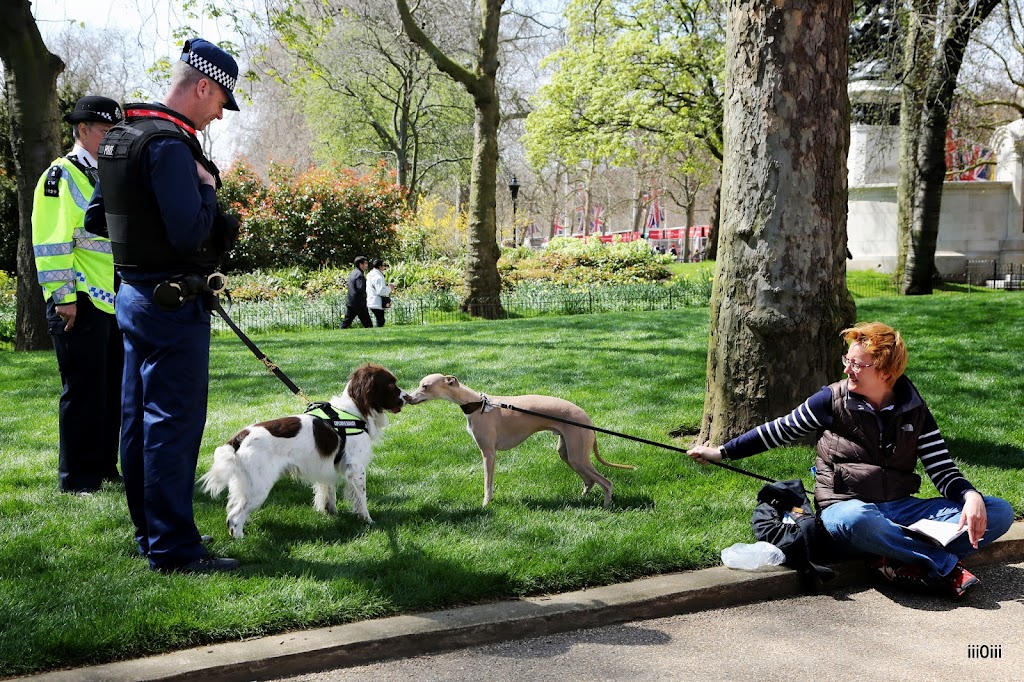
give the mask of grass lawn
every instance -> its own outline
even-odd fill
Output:
[[[243,561],[238,574],[211,576],[159,575],[137,556],[122,490],[112,486],[87,499],[56,492],[57,371],[53,353],[0,353],[4,391],[0,400],[0,676],[140,656],[176,648],[388,615],[605,584],[651,574],[716,565],[723,546],[752,539],[749,522],[759,482],[724,470],[699,468],[682,455],[602,435],[601,451],[606,460],[637,465],[636,471],[601,469],[616,484],[612,509],[602,509],[598,491],[581,498],[582,481],[556,456],[552,434],[539,434],[497,460],[494,502],[482,510],[482,469],[478,451],[464,428],[465,418],[453,404],[436,402],[410,408],[393,417],[369,470],[368,502],[376,524],[368,527],[344,509],[337,518],[314,513],[310,488],[292,480],[281,481],[247,525],[245,539],[231,542],[224,527],[224,501],[196,493],[196,514],[200,530],[215,535],[214,551]],[[408,390],[424,375],[438,371],[455,374],[470,387],[493,394],[547,393],[582,404],[599,426],[667,443],[670,430],[699,425],[703,405],[708,309],[679,310],[363,330],[273,333],[255,340],[314,400],[340,391],[351,368],[367,360],[386,365]],[[1024,295],[1005,294],[861,299],[859,318],[885,320],[905,332],[912,353],[909,373],[930,404],[959,463],[978,488],[1009,499],[1020,516],[1024,509],[1023,343]],[[299,412],[303,406],[231,335],[213,339],[210,410],[198,469],[205,473],[215,447],[249,422]],[[741,465],[774,478],[810,477],[811,448],[789,448],[745,461]]]

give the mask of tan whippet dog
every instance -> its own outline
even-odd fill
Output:
[[[488,397],[460,383],[456,377],[440,374],[432,374],[423,378],[416,389],[406,397],[407,404],[414,405],[436,399],[444,399],[460,405],[467,417],[467,429],[480,449],[484,464],[484,507],[492,500],[494,467],[496,452],[510,450],[538,431],[551,431],[558,435],[557,450],[561,459],[580,475],[585,484],[583,494],[588,493],[595,483],[604,488],[604,507],[611,505],[612,483],[597,471],[590,459],[591,452],[598,461],[609,467],[631,469],[636,467],[607,462],[600,457],[594,431],[588,429],[501,407],[497,404],[505,404],[586,425],[592,425],[592,421],[584,410],[571,402],[555,397],[536,395]]]

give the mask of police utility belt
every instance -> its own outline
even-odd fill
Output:
[[[153,300],[163,310],[173,311],[181,309],[185,304],[203,296],[216,296],[223,292],[226,285],[226,277],[221,273],[215,272],[209,275],[190,274],[173,277],[159,283],[154,287]]]

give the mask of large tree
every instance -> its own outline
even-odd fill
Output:
[[[14,159],[9,138],[9,113],[6,105],[0,107],[0,270],[12,273],[16,272],[17,248],[20,229],[19,222],[18,197]]]
[[[32,245],[31,214],[35,183],[58,153],[60,137],[56,81],[64,66],[63,62],[46,48],[31,12],[29,0],[0,0],[0,59],[3,63],[7,103],[10,119],[10,137],[16,170],[20,219],[17,260],[18,285],[15,350],[39,350],[51,347],[38,285]]]
[[[500,113],[497,80],[500,18],[504,0],[479,0],[477,4],[479,25],[473,63],[465,65],[442,49],[422,28],[423,23],[410,8],[407,0],[396,0],[404,29],[409,38],[427,53],[438,68],[465,89],[473,99],[475,113],[473,154],[470,183],[469,220],[469,245],[466,262],[466,289],[461,309],[475,316],[494,318],[504,316],[500,301],[500,276],[496,265],[500,254],[496,233],[496,190]]]
[[[903,294],[930,294],[932,290],[942,193],[946,170],[945,144],[958,76],[971,35],[998,5],[1001,0],[910,0],[908,5],[906,38],[904,48],[900,127],[900,163],[897,196],[899,253],[897,271],[902,278]]]
[[[851,0],[731,0],[728,8],[721,233],[717,267],[711,302],[706,404],[700,440],[720,443],[761,422],[784,413],[840,374],[841,329],[854,320],[854,307],[845,285],[846,209],[846,158],[848,146],[847,39]]]

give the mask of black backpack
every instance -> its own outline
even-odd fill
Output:
[[[757,497],[759,503],[753,512],[752,527],[756,540],[767,542],[779,548],[786,557],[784,565],[799,571],[805,592],[812,594],[817,592],[815,578],[826,581],[835,577],[835,571],[821,563],[829,557],[831,538],[826,530],[820,526],[820,518],[815,513],[801,479],[774,482],[763,486]]]

